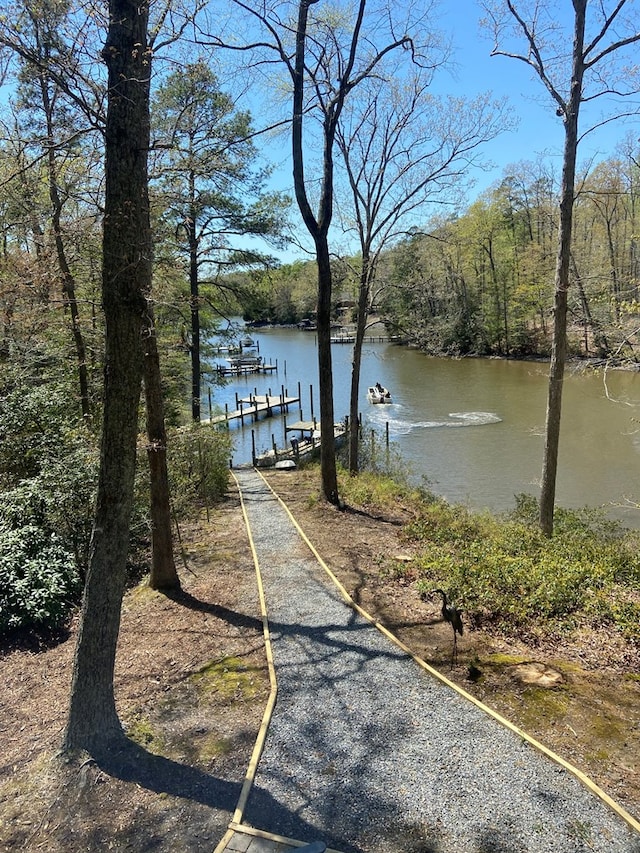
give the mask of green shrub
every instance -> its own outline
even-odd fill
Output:
[[[346,502],[364,506],[372,505],[385,506],[402,498],[406,498],[410,491],[406,486],[400,484],[393,478],[379,474],[375,474],[369,471],[363,471],[356,477],[351,477],[348,472],[343,469],[339,469],[339,492]]]
[[[229,462],[232,450],[232,441],[228,430],[214,428],[207,424],[195,424],[178,430],[172,431],[168,437],[168,463],[171,493],[177,514],[183,514],[195,504],[209,506],[222,498],[227,492],[229,480]]]
[[[40,527],[45,535],[55,532],[65,549],[74,554],[79,572],[84,573],[87,562],[98,468],[98,451],[96,437],[81,420],[77,407],[70,400],[71,391],[64,386],[53,383],[49,386],[36,386],[24,389],[5,389],[0,396],[0,525],[16,530],[26,525]]]
[[[0,395],[0,632],[20,627],[34,626],[57,627],[66,620],[71,609],[78,604],[87,564],[98,466],[97,438],[82,420],[70,386],[53,381],[47,385],[3,386]]]
[[[74,556],[65,549],[60,540],[55,534],[47,534],[40,528],[32,524],[16,529],[0,526],[0,632],[30,626],[40,626],[55,627],[63,624],[78,600],[81,588],[81,582],[76,566]]]
[[[595,510],[560,510],[557,514],[556,532],[551,540],[543,536],[537,524],[537,503],[519,495],[516,511],[508,518],[475,513],[461,506],[452,506],[443,501],[421,505],[416,521],[406,527],[407,536],[421,544],[423,551],[419,563],[418,588],[423,592],[438,586],[445,588],[474,624],[491,622],[505,632],[516,633],[535,622],[552,630],[569,628],[579,623],[598,624],[605,622],[616,625],[629,638],[640,638],[637,597],[634,592],[640,583],[640,564],[637,533],[624,530]]]
[[[365,423],[360,432],[358,458],[360,473],[366,472],[379,475],[384,479],[396,480],[396,484],[407,484],[409,480],[409,467],[395,444],[391,442],[387,445],[385,437]],[[348,441],[339,450],[338,459],[344,467],[348,467]]]

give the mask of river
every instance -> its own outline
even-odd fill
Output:
[[[425,483],[438,495],[474,508],[512,509],[515,495],[524,492],[538,496],[542,460],[548,366],[544,363],[488,359],[435,359],[413,349],[377,342],[364,345],[361,376],[361,410],[365,427],[385,431],[387,421],[390,438],[401,453],[415,483]],[[629,505],[640,500],[640,375],[631,371],[599,372],[570,369],[565,379],[556,504],[569,507],[605,506],[609,515],[632,527],[640,527],[640,511]],[[287,416],[288,424],[301,418],[319,417],[316,338],[314,332],[267,327],[251,333],[265,362],[278,364],[277,373],[249,375],[211,389],[213,412],[235,409],[235,395],[242,397],[254,392],[279,394],[283,386],[291,397],[301,389],[301,410],[294,405]],[[284,445],[282,416],[230,427],[235,442],[234,465],[251,460],[252,430],[258,453],[271,447],[272,435],[279,447]],[[335,417],[337,421],[348,413],[352,347],[349,343],[332,345]],[[393,404],[372,406],[366,399],[366,386],[378,381],[391,390]]]

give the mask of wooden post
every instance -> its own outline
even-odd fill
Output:
[[[225,421],[228,421],[229,412],[228,411],[228,404],[229,403],[225,402]]]
[[[310,405],[311,417],[313,421],[314,419],[314,415],[313,394],[313,387],[311,383],[310,386]]]
[[[255,468],[256,461],[255,442],[255,432],[252,428],[251,432],[252,448],[252,463]]]
[[[212,400],[211,389],[212,388],[208,387],[208,396],[209,418],[210,423],[212,419]]]
[[[386,425],[386,464],[389,468],[390,460],[390,455],[389,432],[389,423],[387,420]]]
[[[277,448],[277,447],[274,434],[272,434],[272,446],[274,454],[274,457],[276,462],[278,461]]]
[[[240,417],[241,423],[244,427],[244,415],[243,402],[239,400],[239,406],[238,406],[240,413]],[[236,400],[238,400],[237,395],[236,393]]]

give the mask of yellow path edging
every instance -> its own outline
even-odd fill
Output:
[[[286,845],[292,847],[299,847],[306,846],[308,842],[295,840],[284,836],[267,832],[242,824],[235,824],[232,822],[229,828],[239,834],[248,835],[252,837],[265,839],[281,845]],[[325,853],[339,853],[341,852],[327,847]]]
[[[241,823],[249,794],[255,778],[258,762],[263,750],[267,732],[277,697],[277,681],[273,659],[272,648],[263,586],[258,557],[249,522],[242,492],[236,477],[232,474],[237,487],[255,569],[258,589],[263,627],[263,632],[270,684],[270,692],[256,740],[247,770],[237,805],[228,830],[224,837],[215,849],[213,853],[222,853]]]
[[[289,508],[260,471],[255,469],[271,492],[286,511],[290,519],[320,565],[340,592],[346,602],[350,606],[409,656],[423,669],[480,709],[484,713],[489,716],[524,740],[537,750],[576,777],[584,786],[598,797],[633,829],[640,834],[640,823],[584,773],[520,728],[515,725],[442,674],[419,657],[397,637],[355,602],[341,582],[326,564],[323,559],[309,539]]]

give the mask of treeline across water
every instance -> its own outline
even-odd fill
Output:
[[[557,245],[559,181],[549,162],[521,163],[504,172],[503,178],[459,213],[440,213],[380,254],[370,307],[382,316],[390,332],[399,334],[431,354],[467,354],[536,357],[549,355]],[[571,355],[637,360],[636,329],[640,315],[638,234],[640,171],[630,145],[627,150],[584,171],[578,184],[570,274],[569,337]],[[246,319],[292,324],[313,316],[316,294],[315,264],[301,262],[253,274],[253,295],[246,307]],[[334,297],[336,317],[354,319],[344,307],[356,303],[358,257],[334,260]]]

